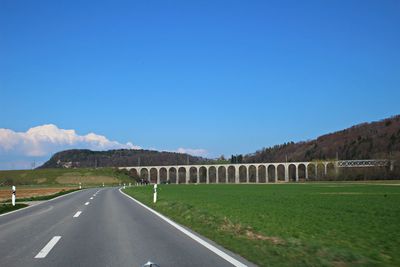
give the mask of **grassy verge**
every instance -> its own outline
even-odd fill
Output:
[[[47,200],[63,195],[79,190],[79,189],[75,188],[77,189],[65,190],[63,190],[57,193],[50,195],[42,196],[38,196],[26,198],[18,199],[18,201],[42,201]]]
[[[42,201],[47,200],[63,195],[79,190],[81,189],[72,189],[70,190],[61,190],[61,191],[54,194],[41,196],[37,196],[25,198],[17,198],[18,203],[19,202],[32,201]],[[11,199],[7,199],[9,200],[2,201],[5,202],[11,202]]]
[[[400,266],[400,186],[394,185],[356,184],[336,183],[317,184],[246,185],[168,185],[160,186],[158,204],[152,204],[152,187],[127,188],[125,192],[178,222],[213,240],[227,248],[262,266]]]
[[[21,208],[28,206],[29,205],[24,204],[20,204],[18,203],[14,206],[13,206],[10,204],[1,204],[0,202],[0,214],[6,213],[11,211],[20,209]]]
[[[126,171],[120,170],[113,168],[96,168],[98,169],[88,168],[66,169],[58,168],[60,169],[46,169],[24,170],[18,170],[0,171],[0,186],[8,186],[15,185],[19,186],[24,185],[33,185],[37,186],[44,185],[48,186],[53,185],[76,186],[81,182],[84,186],[99,185],[117,185],[120,183],[126,183],[133,182],[133,179],[128,176]]]

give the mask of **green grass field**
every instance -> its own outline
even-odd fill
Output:
[[[129,194],[173,219],[261,266],[400,266],[400,186],[396,185],[333,183],[311,183],[309,184],[245,185],[162,185],[159,191],[159,200],[155,206],[152,202],[152,187],[138,187],[125,189]]]
[[[0,171],[0,186],[11,185],[34,185],[38,186],[45,185],[45,186],[52,185],[73,185],[75,186],[80,182],[85,185],[101,185],[103,182],[108,185],[115,185],[120,182],[124,182],[128,183],[133,181],[130,177],[121,171],[117,171],[116,169],[108,168],[88,169],[90,168],[68,169],[63,169],[46,169],[22,170]]]
[[[29,206],[26,204],[18,203],[14,206],[13,206],[10,204],[8,204],[0,203],[0,214],[5,213],[23,208]]]

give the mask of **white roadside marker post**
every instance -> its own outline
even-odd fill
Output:
[[[15,206],[16,196],[16,187],[14,186],[12,186],[12,206]]]
[[[129,187],[131,187],[131,183],[129,183]]]
[[[104,181],[102,185],[104,188]]]
[[[125,186],[125,182],[123,185],[123,189],[127,188]]]
[[[81,182],[79,182],[79,189],[82,189]]]
[[[154,188],[153,199],[153,203],[156,203],[157,201],[157,184],[154,184]]]

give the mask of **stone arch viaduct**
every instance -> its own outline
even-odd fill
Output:
[[[192,183],[269,183],[296,181],[322,178],[329,174],[337,173],[339,168],[358,167],[390,167],[391,172],[395,162],[387,159],[368,159],[366,160],[344,160],[324,161],[302,162],[268,163],[225,164],[195,165],[148,166],[120,167],[118,169],[125,169],[135,173],[140,177],[148,180],[152,183],[158,183],[167,182],[187,184]]]
[[[333,161],[321,161],[317,162],[296,162],[274,163],[219,164],[205,165],[182,165],[160,166],[147,166],[119,167],[119,169],[125,169],[135,173],[140,177],[148,180],[152,183],[160,183],[168,181],[172,183],[227,183],[257,183],[284,182],[304,180],[308,180],[310,177],[314,179],[325,176],[331,172],[337,170],[337,164]]]

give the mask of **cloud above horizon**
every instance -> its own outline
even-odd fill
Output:
[[[55,124],[47,124],[31,128],[25,132],[18,132],[8,129],[0,128],[0,154],[5,154],[18,155],[32,157],[42,157],[62,150],[76,148],[85,148],[93,150],[103,150],[124,148],[129,149],[140,149],[140,147],[134,145],[130,142],[123,144],[116,141],[111,141],[104,136],[93,133],[82,135],[77,134],[75,130],[67,130],[58,128]]]
[[[200,149],[184,148],[179,148],[175,151],[178,153],[184,153],[189,154],[193,156],[197,156],[206,157],[208,155],[208,151],[204,149]]]
[[[36,161],[39,165],[43,163],[53,154],[60,151],[70,149],[110,150],[111,149],[140,149],[142,148],[130,142],[124,143],[110,140],[105,136],[94,133],[89,133],[85,135],[78,135],[74,129],[61,129],[52,123],[39,126],[30,128],[25,132],[17,132],[10,129],[0,128],[0,169],[24,169],[32,167],[32,162]],[[204,149],[180,148],[172,152],[187,153],[194,156],[205,156],[209,153]]]

